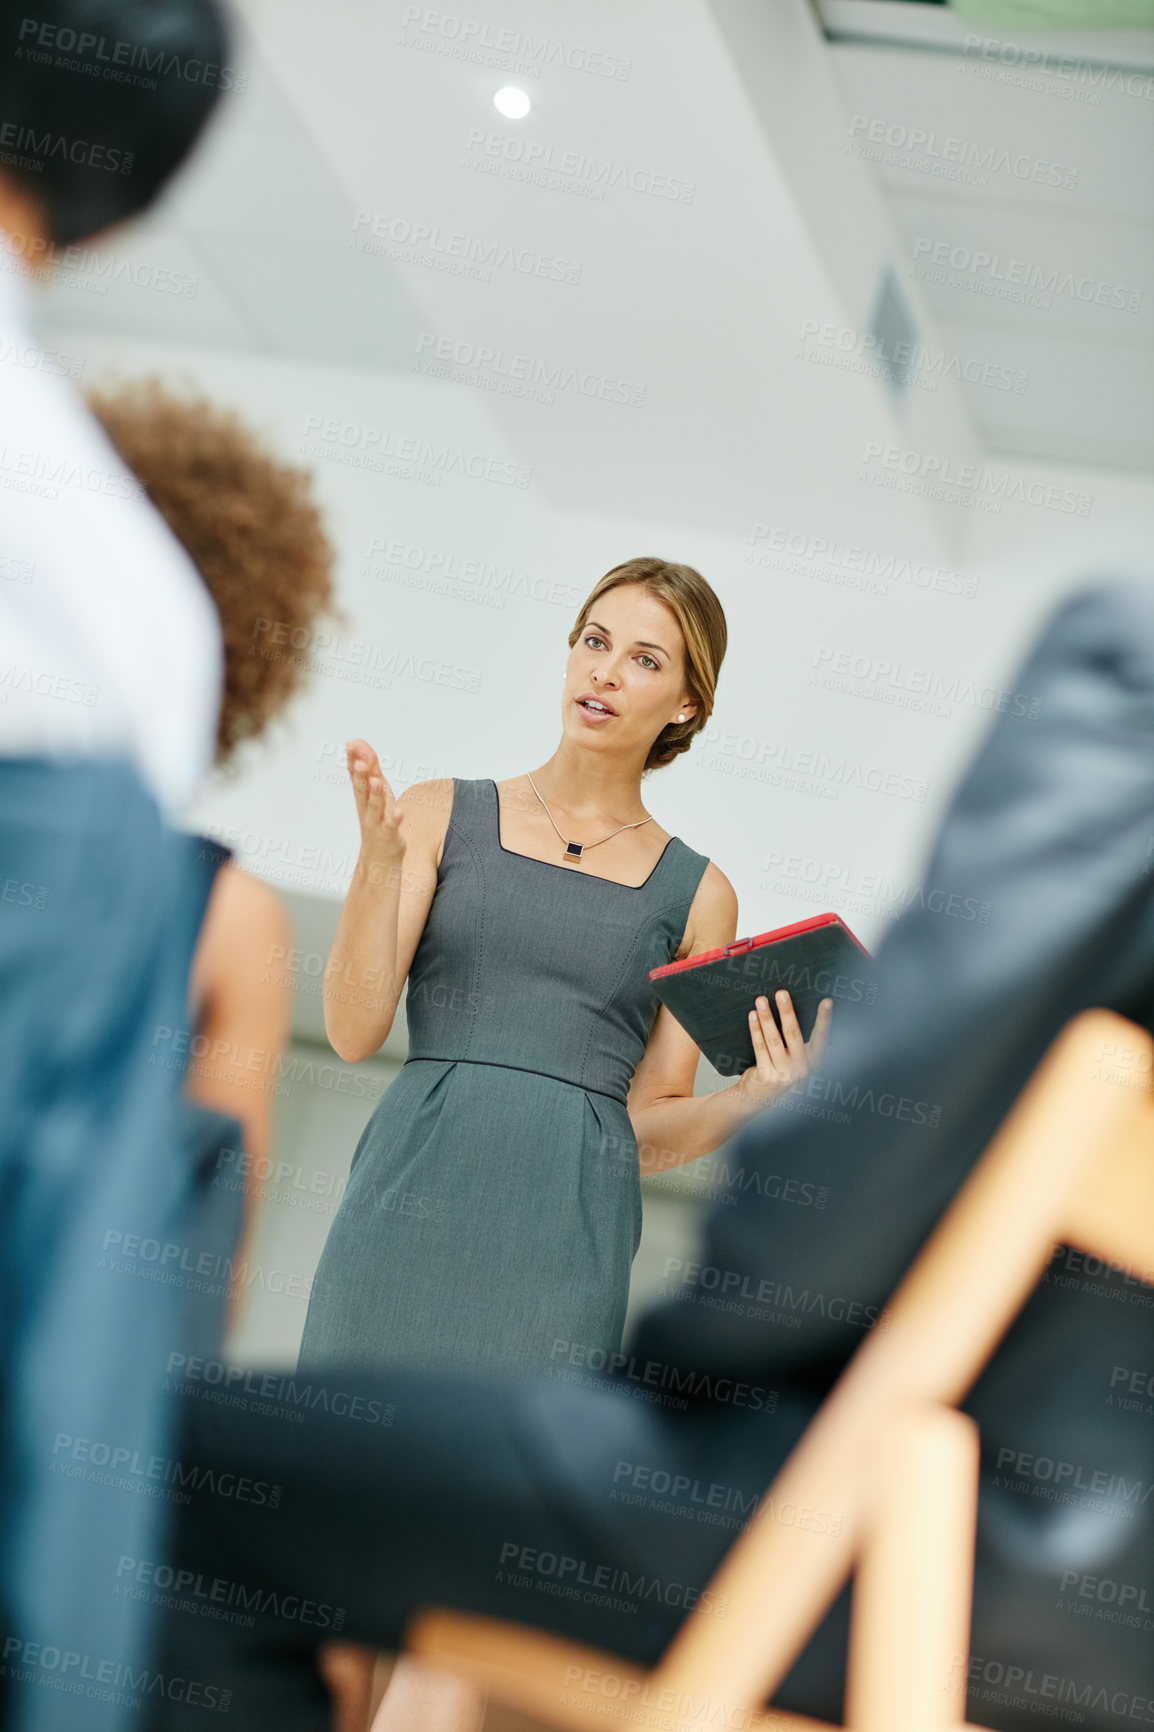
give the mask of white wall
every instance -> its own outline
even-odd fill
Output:
[[[347,629],[325,625],[308,651],[317,671],[270,742],[250,748],[239,775],[210,787],[189,820],[228,841],[248,865],[272,882],[339,900],[355,859],[356,826],[343,766],[343,740],[361,733],[375,744],[397,789],[434,774],[505,777],[545,759],[558,736],[558,694],[574,602],[610,564],[644,551],[697,563],[717,588],[727,610],[731,642],[712,726],[687,758],[647,781],[646,797],[662,822],[720,863],[739,891],[742,927],[757,930],[840,901],[867,944],[885,924],[886,909],[857,891],[863,877],[909,875],[964,759],[991,719],[995,697],[1049,600],[1091,570],[1143,558],[1154,516],[1154,486],[1129,478],[1003,465],[999,472],[1041,497],[1091,499],[1088,518],[1043,505],[1008,501],[997,514],[973,512],[973,551],[964,564],[946,553],[914,497],[831,475],[825,500],[802,509],[767,476],[756,509],[724,535],[694,524],[686,499],[669,496],[667,517],[560,511],[541,491],[444,473],[436,487],[343,465],[304,432],[316,415],[520,467],[519,459],[470,388],[198,349],[181,351],[65,332],[59,340],[85,352],[92,377],[103,367],[189,374],[212,396],[237,404],[291,457],[306,448],[339,551],[339,599],[351,617]],[[838,395],[823,391],[807,404],[815,469],[822,467],[822,418],[838,419]],[[867,670],[856,695],[818,682],[840,669]],[[883,692],[914,703],[951,689],[962,696],[911,708],[879,700]],[[810,891],[816,861],[829,894]]]

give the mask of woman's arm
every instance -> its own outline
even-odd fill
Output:
[[[361,830],[361,848],[326,968],[323,992],[326,1032],[333,1048],[345,1062],[356,1063],[378,1051],[391,1030],[401,993],[420,940],[436,888],[437,872],[453,798],[452,779],[442,778],[413,785],[398,802],[382,773],[376,753],[362,739],[349,743],[348,758]]]
[[[250,1171],[266,1158],[270,1150],[276,1062],[287,1040],[291,1016],[291,989],[283,965],[292,943],[291,928],[282,902],[268,884],[233,864],[225,864],[217,874],[194,955],[191,979],[192,1004],[199,1007],[199,1034],[207,1043],[205,1064],[190,1063],[185,1086],[186,1096],[240,1121],[245,1149]]]
[[[292,993],[283,963],[292,943],[291,928],[281,900],[267,883],[228,863],[218,871],[193,958],[189,994],[200,1034],[207,1042],[206,1063],[192,1062],[185,1080],[186,1097],[234,1118],[241,1124],[244,1189],[243,1214],[239,1243],[227,1251],[237,1267],[245,1265],[257,1218],[256,1204],[271,1147],[277,1063],[290,1033]],[[238,1283],[229,1291],[228,1328],[236,1327],[248,1288]]]
[[[818,1062],[828,1031],[833,1001],[823,1000],[809,1043],[804,1042],[788,993],[777,994],[785,1037],[784,1042],[765,998],[758,999],[750,1021],[756,1063],[728,1087],[698,1098],[692,1094],[701,1051],[665,1005],[660,1008],[645,1052],[632,1080],[627,1106],[638,1145],[643,1176],[692,1161],[724,1144],[746,1118],[770,1103]],[[729,944],[736,935],[738,903],[733,887],[712,861],[707,867],[692,904],[687,929],[687,957]]]

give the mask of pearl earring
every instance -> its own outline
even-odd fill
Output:
[[[679,713],[677,720],[679,723],[683,723],[686,719],[684,713]]]

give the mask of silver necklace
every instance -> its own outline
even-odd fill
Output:
[[[587,849],[600,845],[623,830],[640,827],[651,821],[651,817],[622,826],[593,843],[583,844],[567,839],[556,823],[547,804],[537,789],[531,775],[526,773],[531,787],[544,809],[559,838],[565,845],[564,859],[579,862]]]

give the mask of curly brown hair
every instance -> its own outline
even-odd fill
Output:
[[[193,395],[181,395],[154,377],[89,392],[88,402],[107,434],[195,564],[219,612],[224,648],[224,686],[215,761],[222,766],[242,742],[259,736],[306,679],[313,621],[323,612],[345,622],[333,599],[333,549],[313,499],[309,471],[280,463],[235,412]],[[289,646],[283,653],[269,648],[270,642]]]
[[[668,607],[676,617],[685,643],[685,683],[698,709],[684,724],[670,723],[659,733],[648,754],[641,774],[666,766],[689,748],[695,735],[704,728],[714,708],[718,678],[727,647],[727,625],[721,602],[705,578],[692,567],[653,556],[642,556],[626,561],[603,575],[586,598],[568,640],[571,649],[583,630],[595,601],[607,591],[624,584],[639,584]]]

